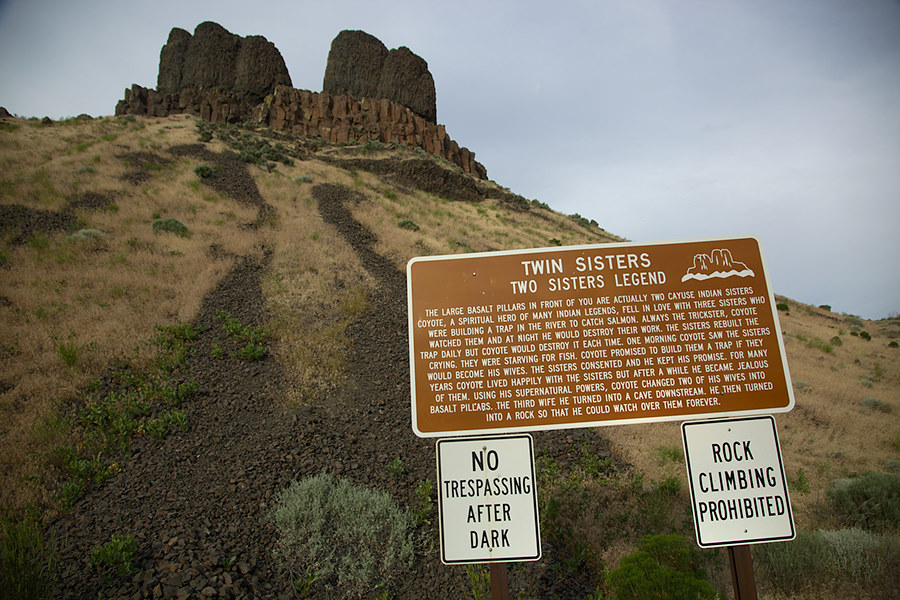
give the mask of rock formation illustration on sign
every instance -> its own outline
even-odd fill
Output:
[[[405,47],[389,50],[375,37],[363,31],[341,31],[332,42],[326,65],[322,92],[295,89],[281,54],[272,42],[261,36],[241,36],[231,33],[216,23],[207,21],[197,25],[193,35],[184,29],[173,28],[161,50],[156,90],[133,84],[116,106],[115,115],[167,116],[171,114],[190,114],[215,123],[235,123],[248,122],[306,137],[317,138],[336,144],[378,142],[422,149],[460,167],[465,173],[487,180],[486,169],[475,160],[474,153],[452,140],[437,120],[435,84],[426,61]]]
[[[709,254],[702,253],[694,255],[693,264],[682,278],[682,282],[693,279],[702,281],[711,278],[725,278],[734,276],[743,277],[754,276],[754,272],[745,263],[734,260],[730,250],[726,249],[715,249]]]

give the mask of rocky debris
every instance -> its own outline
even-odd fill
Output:
[[[37,209],[17,204],[6,204],[0,205],[0,233],[9,237],[10,244],[21,245],[26,243],[38,233],[44,233],[48,234],[63,231],[76,231],[79,226],[79,220],[75,210],[104,210],[114,202],[114,198],[111,194],[88,191],[73,197],[62,210],[57,211]]]
[[[242,37],[231,33],[216,23],[207,21],[197,25],[193,36],[183,29],[173,28],[165,45],[161,50],[157,87],[159,93],[180,93],[187,88],[202,90],[226,89],[232,92],[238,100],[251,104],[256,104],[272,91],[275,85],[291,85],[291,79],[281,54],[273,44],[261,36]]]
[[[117,156],[130,169],[122,175],[122,179],[134,185],[140,185],[147,181],[151,178],[153,173],[161,167],[165,167],[172,164],[173,160],[151,152],[139,151],[141,152],[129,152],[121,154]]]
[[[0,118],[8,118],[12,116],[5,107],[0,106]]]
[[[275,211],[273,207],[266,202],[259,191],[255,181],[248,170],[247,165],[237,153],[229,151],[217,153],[211,151],[201,144],[192,144],[173,147],[169,150],[178,157],[188,156],[210,163],[215,166],[216,174],[203,180],[205,184],[210,186],[216,191],[233,199],[239,203],[258,208],[258,213],[255,222],[246,224],[246,228],[255,228],[268,221],[274,216]]]
[[[348,169],[358,169],[376,174],[399,187],[412,187],[438,196],[444,199],[477,202],[490,197],[487,186],[483,183],[441,166],[429,159],[412,159],[402,160],[393,158],[379,160],[367,159],[340,159],[333,162],[336,166]]]
[[[359,485],[387,491],[404,507],[415,504],[417,483],[435,477],[435,444],[415,437],[409,422],[409,384],[405,276],[390,260],[376,251],[377,238],[354,218],[348,207],[355,201],[352,192],[335,185],[318,185],[311,190],[321,215],[352,246],[378,285],[369,298],[371,311],[349,326],[346,333],[351,340],[346,382],[326,399],[290,410],[281,401],[287,384],[274,353],[250,364],[229,353],[216,355],[213,349],[228,344],[217,315],[222,310],[244,324],[263,325],[267,308],[259,285],[273,255],[267,249],[240,260],[204,300],[194,324],[201,335],[174,378],[196,381],[199,392],[184,405],[188,429],[174,431],[160,441],[146,436],[132,440],[131,455],[123,459],[121,472],[88,492],[68,513],[62,514],[50,525],[59,542],[60,598],[293,598],[292,582],[280,571],[272,554],[276,533],[267,516],[281,490],[293,480],[326,471]],[[510,565],[510,596],[584,598],[592,589],[585,573],[562,573],[564,555],[544,536],[544,560]],[[412,570],[392,596],[400,600],[470,597],[471,589],[465,566],[444,566],[435,547],[418,554]],[[608,445],[595,430],[535,432],[535,451],[551,458],[564,469],[580,460],[581,443],[600,456],[608,456]],[[93,548],[127,532],[133,534],[138,543],[134,574],[106,580],[89,564]],[[418,533],[437,545],[436,506],[432,505]],[[244,179],[236,164],[223,160],[217,177]],[[393,472],[389,467],[395,456],[403,460],[403,473]],[[190,146],[176,153],[194,156],[198,149]],[[241,183],[228,187],[239,194]]]
[[[404,46],[389,51],[381,41],[365,32],[345,30],[340,32],[332,43],[327,62],[323,85],[323,91],[333,95],[348,95],[354,98],[386,98],[409,108],[416,114],[432,123],[436,123],[436,95],[433,77],[428,70],[427,62]]]
[[[421,148],[430,154],[434,154],[462,168],[463,172],[487,179],[486,168],[475,160],[475,153],[459,145],[447,135],[445,127],[429,121],[399,103],[386,99],[363,98],[359,100],[347,95],[333,95],[326,92],[317,93],[278,85],[274,92],[257,109],[257,121],[275,130],[285,130],[302,137],[318,137],[335,144],[350,143],[364,143],[369,140],[376,140],[386,144],[394,143],[411,148]]]
[[[36,209],[17,204],[1,204],[0,209],[0,231],[5,236],[10,236],[10,243],[17,245],[26,244],[37,232],[48,233],[58,231],[71,231],[77,227],[77,218],[71,211],[55,211]]]

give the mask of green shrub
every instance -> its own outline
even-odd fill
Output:
[[[182,429],[186,428],[186,416],[183,410],[174,409],[165,411],[156,418],[145,422],[144,427],[145,431],[150,435],[158,439],[164,438],[168,434],[170,427],[176,426]]]
[[[133,562],[137,548],[137,543],[135,538],[131,533],[123,536],[112,536],[109,542],[101,546],[94,546],[90,564],[102,572],[107,581],[111,581],[115,575],[124,576],[131,574],[134,570]]]
[[[57,353],[66,366],[71,368],[76,365],[80,356],[81,348],[72,338],[68,340],[59,342],[57,345]]]
[[[398,227],[412,231],[417,231],[421,228],[410,219],[404,219],[397,223]]]
[[[891,413],[891,406],[885,403],[881,400],[873,397],[869,397],[861,401],[860,405],[874,410],[878,410],[885,413]]]
[[[847,580],[859,584],[875,585],[888,579],[892,571],[896,573],[900,563],[900,540],[890,535],[880,535],[858,528],[851,528],[832,531],[820,531],[819,534],[828,547],[830,571]]]
[[[576,223],[581,225],[585,227],[590,227],[591,224],[589,220],[578,213],[575,213],[567,216],[567,217]]]
[[[862,332],[859,332],[859,337],[868,341],[872,340],[871,339],[871,335],[868,332],[864,331],[860,331]]]
[[[70,478],[62,484],[58,497],[63,510],[67,511],[84,495],[85,487],[84,483],[81,479],[75,478]]]
[[[268,353],[268,349],[265,345],[257,343],[248,343],[247,345],[243,346],[236,351],[236,355],[240,358],[247,361],[252,362],[258,361],[264,359]]]
[[[41,519],[32,510],[25,519],[16,523],[4,520],[0,526],[0,583],[0,597],[4,598],[26,600],[41,600],[52,597],[56,579],[57,556],[52,536],[46,543],[42,535]]]
[[[371,139],[366,141],[363,145],[363,149],[366,151],[381,150],[385,149],[387,146],[383,143],[378,140]]]
[[[190,237],[190,232],[184,224],[173,218],[170,217],[166,218],[157,218],[152,223],[152,229],[155,233],[166,232],[173,233],[182,237]]]
[[[95,241],[103,237],[103,233],[101,231],[94,229],[82,229],[66,237],[66,239],[73,242],[86,241]]]
[[[829,341],[831,345],[835,347],[839,347],[843,345],[842,339],[838,336],[833,336]]]
[[[791,309],[787,303],[781,302],[782,303],[777,303],[776,306],[777,310],[787,312]]]
[[[221,321],[223,330],[232,337],[235,343],[243,344],[233,355],[251,362],[261,360],[267,356],[268,349],[265,343],[268,339],[268,333],[265,328],[249,325],[244,325],[224,311],[219,310],[215,316]]]
[[[891,341],[888,345],[889,348],[898,348],[898,342],[896,341]]]
[[[300,176],[295,179],[295,182],[300,183],[312,183],[313,181],[312,177],[305,175],[304,176]]]
[[[313,573],[315,578],[312,586],[329,598],[359,598],[378,588],[387,589],[409,569],[413,560],[415,518],[407,511],[398,507],[389,494],[357,486],[328,474],[322,474],[294,482],[279,495],[270,517],[276,528],[275,557],[281,567],[289,573],[292,581],[308,581]]]
[[[215,173],[215,169],[207,164],[198,164],[193,168],[194,173],[203,179],[211,178]]]
[[[783,593],[797,591],[818,581],[825,564],[827,549],[819,536],[799,529],[795,539],[790,541],[755,545],[752,549],[760,579],[767,582],[769,586]]]
[[[873,530],[895,530],[900,524],[900,476],[886,473],[871,472],[859,477],[836,480],[826,491],[826,496],[839,520],[845,523]]]
[[[818,306],[820,307],[819,308],[830,312],[832,309],[831,305],[823,304]]]
[[[623,558],[619,567],[607,575],[606,582],[616,600],[641,600],[649,598],[683,599],[687,600],[714,599],[719,597],[713,586],[706,580],[700,566],[699,553],[693,549],[687,540],[679,535],[649,535],[638,540],[638,552]]]

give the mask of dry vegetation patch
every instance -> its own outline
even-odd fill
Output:
[[[126,362],[139,369],[152,359],[149,344],[159,326],[191,322],[203,298],[240,257],[271,250],[271,260],[261,282],[266,304],[266,334],[290,384],[285,396],[290,405],[323,399],[342,382],[349,343],[345,331],[355,319],[366,318],[377,284],[336,228],[323,220],[311,189],[320,184],[343,187],[354,200],[344,207],[377,238],[373,249],[402,270],[414,256],[623,241],[576,216],[559,215],[538,202],[519,199],[491,182],[478,182],[479,189],[493,190],[480,200],[453,200],[397,182],[389,169],[360,170],[340,161],[373,155],[366,146],[327,147],[279,138],[277,153],[257,133],[195,125],[195,119],[179,116],[162,119],[128,117],[67,121],[48,126],[18,120],[0,130],[0,315],[2,372],[0,376],[0,516],[21,515],[26,502],[54,503],[48,470],[54,447],[68,443],[62,408],[116,363]],[[842,526],[827,506],[826,491],[835,480],[874,471],[900,473],[900,320],[867,321],[779,298],[779,313],[796,399],[796,410],[776,417],[797,525],[806,531]],[[583,451],[576,465],[539,464],[545,529],[563,553],[562,567],[599,573],[615,567],[640,536],[650,532],[692,535],[679,423],[610,426],[603,431],[629,468]],[[237,189],[215,180],[217,169],[246,150],[246,176]],[[378,148],[374,156],[404,164],[415,159],[429,161],[429,177],[449,165],[404,149]]]
[[[45,227],[38,220],[19,244],[21,229],[14,220],[1,222],[3,277],[0,285],[3,371],[0,380],[0,436],[4,437],[0,458],[6,478],[0,488],[0,504],[5,512],[18,510],[28,501],[50,502],[42,473],[48,456],[62,429],[45,424],[64,404],[118,360],[139,365],[148,358],[145,343],[153,334],[155,325],[191,321],[205,295],[232,264],[227,257],[245,254],[258,243],[257,235],[239,226],[256,218],[256,211],[199,186],[191,160],[166,156],[166,148],[185,141],[185,119],[174,117],[152,121],[109,118],[37,127],[27,122],[13,130],[0,132],[0,160],[10,166],[0,184],[0,205],[4,215],[18,208],[47,213],[52,224],[63,214],[72,215],[63,227]],[[190,235],[153,231],[152,222],[165,216],[183,223]],[[123,175],[137,169],[149,174],[137,185]],[[213,257],[210,246],[223,250]]]

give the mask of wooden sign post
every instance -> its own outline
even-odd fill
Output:
[[[682,432],[697,542],[702,547],[727,547],[736,600],[756,600],[757,596],[751,557],[748,544],[792,540],[796,533],[774,418],[770,416],[761,416],[682,423]]]

